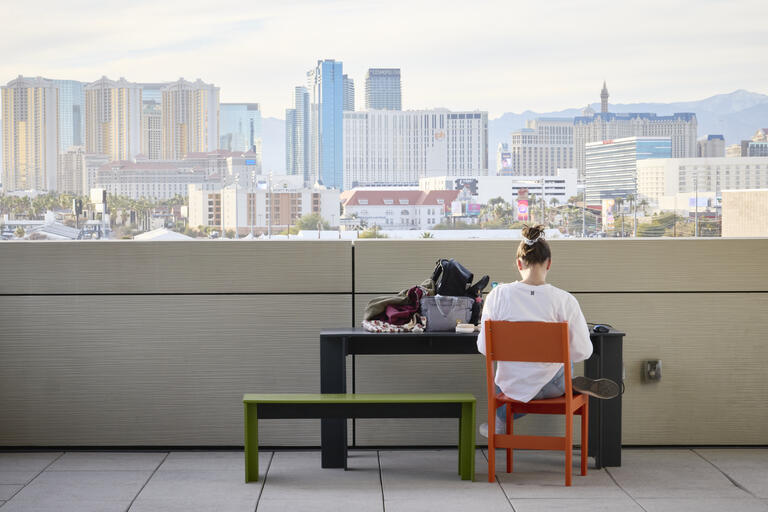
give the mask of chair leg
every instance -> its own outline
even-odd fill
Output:
[[[588,416],[589,418],[588,409],[588,398],[582,407],[581,426],[581,476],[587,476],[588,454]]]
[[[513,434],[513,415],[511,405],[510,403],[506,403],[506,434],[509,435]],[[513,466],[513,453],[511,448],[506,448],[506,472],[511,474]]]
[[[572,453],[573,431],[573,411],[566,411],[565,420],[566,420],[565,431],[565,486],[571,486],[572,478]]]
[[[489,404],[488,417],[488,479],[489,483],[493,483],[495,480],[495,429],[496,407],[496,403],[495,399],[491,399]]]

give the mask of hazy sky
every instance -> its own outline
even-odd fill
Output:
[[[712,1],[702,0],[628,1],[582,0],[560,1],[386,1],[234,1],[230,0],[169,2],[136,0],[68,1],[3,0],[3,19],[0,25],[0,81],[5,83],[20,74],[91,81],[105,75],[114,79],[123,76],[132,81],[164,81],[200,78],[221,87],[222,102],[259,102],[266,116],[284,117],[284,109],[291,105],[293,86],[304,84],[305,73],[320,58],[343,60],[345,72],[355,80],[357,109],[364,106],[364,74],[368,67],[401,67],[403,83],[403,109],[438,107],[488,110],[492,118],[507,112],[558,110],[597,101],[603,79],[607,80],[612,103],[693,100],[741,88],[768,94],[768,12],[764,2],[745,0]]]

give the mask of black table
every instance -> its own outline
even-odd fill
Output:
[[[477,354],[476,339],[478,333],[464,334],[452,332],[408,333],[371,333],[361,329],[322,329],[320,339],[321,393],[346,393],[346,355],[454,354]],[[611,400],[600,400],[590,397],[589,425],[589,455],[595,457],[596,468],[621,465],[621,395]],[[608,378],[620,384],[623,380],[623,354],[622,347],[624,333],[612,329],[606,333],[591,333],[590,337],[593,344],[593,355],[585,363],[585,375],[592,378]],[[321,425],[322,468],[347,468],[347,424],[345,419],[323,419]]]

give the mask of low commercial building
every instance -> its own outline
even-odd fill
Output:
[[[636,164],[638,195],[661,207],[664,197],[674,197],[679,194],[697,195],[703,196],[709,194],[720,197],[723,190],[736,189],[758,189],[768,187],[768,157],[723,157],[719,158],[674,158],[638,160]]]
[[[260,154],[255,152],[232,152],[219,150],[214,152],[198,153],[191,153],[181,160],[149,160],[145,158],[137,158],[133,160],[104,163],[95,170],[90,188],[100,187],[106,189],[110,195],[120,195],[132,198],[167,199],[177,195],[186,196],[189,184],[217,183],[223,186],[237,180],[242,188],[261,175],[261,161]]]
[[[452,212],[452,206],[459,196],[460,190],[436,190],[426,191],[414,189],[395,189],[385,190],[355,189],[344,193],[343,204],[345,217],[356,217],[361,225],[372,226],[376,225],[382,229],[403,230],[425,230],[432,229],[435,225],[443,223]]]
[[[722,198],[722,237],[768,237],[768,188],[748,190],[731,190],[723,191]]]
[[[224,231],[235,231],[242,236],[252,231],[257,234],[270,232],[277,233],[295,225],[302,216],[318,213],[332,227],[339,227],[339,191],[322,187],[304,188],[302,176],[276,176],[272,177],[259,175],[252,184],[244,185],[232,183],[223,187],[217,184],[193,184],[188,186],[189,202],[189,223],[191,227],[208,226],[217,227]]]
[[[500,197],[510,204],[517,199],[518,194],[521,189],[527,189],[528,193],[541,197],[543,189],[544,199],[548,205],[553,198],[557,200],[559,204],[566,204],[570,198],[577,195],[577,179],[578,171],[574,168],[563,169],[559,168],[554,176],[469,176],[465,175],[453,176],[442,176],[423,178],[419,181],[419,188],[424,191],[439,190],[467,190],[473,203],[484,205],[492,199]]]

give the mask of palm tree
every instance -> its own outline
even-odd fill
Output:
[[[624,198],[620,197],[616,197],[614,201],[615,206],[617,211],[622,213],[621,214],[621,235],[623,238],[624,234],[624,218],[622,209],[624,201]]]
[[[626,201],[628,201],[633,212],[633,227],[632,236],[636,236],[637,228],[636,201],[635,195],[630,193],[626,197]]]

